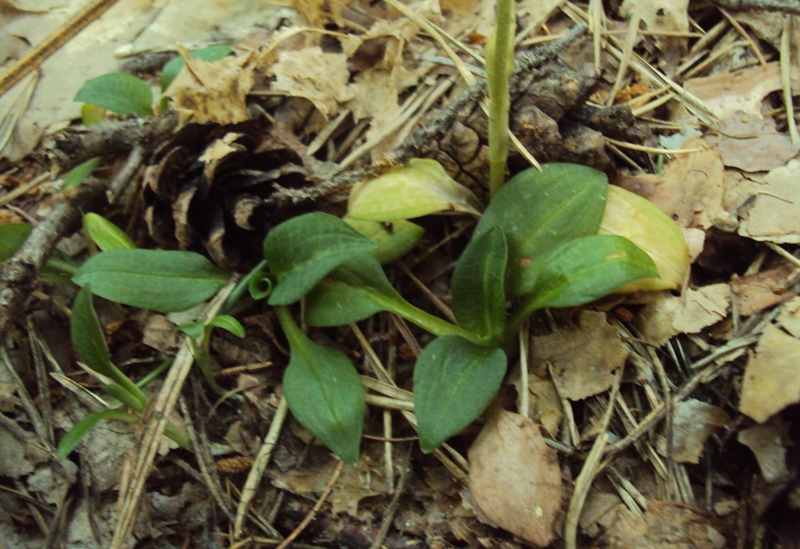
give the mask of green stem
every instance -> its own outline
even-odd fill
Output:
[[[478,338],[471,332],[461,327],[446,321],[436,316],[430,314],[416,307],[404,300],[387,299],[386,296],[377,293],[373,296],[390,312],[392,312],[414,324],[437,336],[452,335],[456,335],[475,343],[480,344]]]
[[[156,368],[150,372],[137,382],[135,383],[139,388],[144,387],[152,381],[173,364],[174,358],[172,357],[165,360]]]
[[[513,0],[496,0],[496,27],[486,46],[486,66],[489,103],[489,149],[490,179],[489,184],[490,194],[494,195],[504,184],[509,142],[509,79],[513,71],[514,31],[515,18]]]
[[[266,260],[262,260],[246,275],[242,278],[234,288],[223,306],[220,310],[220,314],[227,313],[238,301],[244,293],[248,291],[250,282],[257,276],[265,270],[267,266]]]
[[[201,370],[203,376],[206,381],[213,391],[220,395],[224,395],[228,392],[216,382],[210,367],[210,332],[213,327],[207,326],[198,347],[198,341],[193,341],[192,344],[196,361]]]
[[[56,258],[52,257],[48,259],[45,267],[67,275],[74,276],[78,269],[78,265]]]

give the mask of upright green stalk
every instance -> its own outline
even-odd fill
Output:
[[[514,0],[496,0],[496,26],[486,45],[486,67],[489,102],[489,130],[490,194],[494,195],[504,183],[508,153],[509,139],[508,135],[510,102],[509,97],[509,78],[513,72],[515,24],[514,7]]]

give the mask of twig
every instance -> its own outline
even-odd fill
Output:
[[[311,510],[302,521],[281,544],[276,547],[276,549],[285,549],[297,538],[313,519],[328,497],[344,466],[344,461],[339,460],[338,464],[325,489]]]
[[[735,11],[753,10],[756,11],[775,11],[789,14],[800,15],[800,4],[792,0],[712,0],[713,4]]]
[[[0,341],[4,341],[10,329],[12,322],[24,309],[25,301],[36,287],[39,273],[58,240],[63,236],[79,227],[82,212],[95,210],[104,203],[105,182],[91,179],[89,182],[81,186],[71,200],[66,200],[56,205],[46,219],[34,228],[25,242],[15,255],[4,263],[0,272]]]

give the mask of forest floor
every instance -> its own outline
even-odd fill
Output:
[[[270,4],[256,0],[236,3],[185,1],[101,3],[109,11],[88,17],[86,29],[46,58],[25,61],[35,71],[0,96],[0,260],[0,509],[0,546],[11,548],[479,547],[732,548],[800,548],[800,295],[800,145],[793,104],[800,95],[800,10],[791,0],[637,0],[613,1],[521,0],[516,3],[516,52],[542,55],[511,79],[511,131],[540,163],[570,162],[598,169],[615,185],[651,200],[681,228],[692,267],[679,289],[614,295],[577,308],[540,310],[523,327],[500,389],[486,413],[432,454],[419,450],[412,397],[414,363],[432,336],[388,312],[337,328],[304,328],[313,341],[340,350],[355,364],[365,389],[367,406],[358,462],[347,466],[288,414],[282,378],[291,357],[272,306],[248,296],[229,310],[246,337],[220,329],[205,332],[212,385],[203,378],[185,327],[209,309],[167,314],[93,299],[111,361],[135,382],[151,376],[141,413],[131,416],[102,389],[110,382],[76,351],[77,288],[68,275],[104,246],[83,215],[92,211],[118,226],[139,248],[196,250],[231,274],[245,275],[259,261],[266,231],[302,213],[318,211],[343,216],[352,185],[414,158],[433,159],[485,204],[488,200],[487,119],[480,107],[484,46],[494,26],[494,2],[478,0]],[[419,309],[452,319],[450,278],[475,226],[475,216],[452,204],[415,220],[413,249],[384,268],[393,286]],[[77,30],[67,19],[83,4],[15,1],[0,5],[0,49],[6,74],[50,34]],[[102,109],[72,100],[87,81],[118,70],[142,78],[153,93]],[[108,419],[85,431],[67,458],[57,455],[67,433],[92,413]],[[166,62],[184,56],[184,70],[162,90]],[[168,420],[189,437],[183,448],[162,434]],[[530,166],[524,156],[511,149],[510,176]],[[225,44],[213,60],[190,56],[212,44]],[[399,222],[381,226],[382,235],[410,227]],[[209,302],[219,310],[229,286]]]

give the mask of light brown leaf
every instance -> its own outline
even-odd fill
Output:
[[[749,115],[738,111],[731,117],[719,123],[720,135],[707,137],[709,143],[716,144],[722,156],[722,160],[725,166],[737,168],[747,172],[767,171],[784,165],[800,151],[800,145],[794,145],[788,135],[777,131],[775,122],[773,118],[764,119]]]
[[[800,187],[796,184],[800,177],[800,160],[795,159],[788,162],[785,166],[773,169],[763,178],[763,183],[757,191],[752,205],[739,214],[742,220],[739,226],[739,234],[756,240],[777,243],[800,243]]]
[[[475,500],[485,515],[498,526],[536,545],[545,546],[552,540],[554,519],[561,505],[561,475],[555,451],[545,444],[538,426],[529,419],[514,413],[502,410],[492,415],[469,451],[470,473],[470,488]]]
[[[326,117],[336,115],[343,104],[353,98],[353,92],[347,87],[350,76],[347,66],[347,56],[342,53],[326,53],[318,45],[295,51],[280,51],[277,62],[271,68],[271,72],[277,77],[272,87],[291,96],[307,98]]]
[[[736,300],[737,310],[741,316],[750,316],[774,305],[788,301],[798,294],[791,290],[791,277],[797,271],[793,265],[786,263],[776,268],[743,277],[739,277],[734,274],[730,284]]]
[[[768,325],[764,331],[756,349],[756,354],[748,362],[743,379],[739,410],[760,423],[764,423],[769,418],[786,407],[800,401],[800,340],[790,336],[774,325]]]
[[[553,364],[554,381],[561,395],[572,400],[580,400],[607,390],[613,382],[612,372],[623,365],[628,356],[629,352],[622,342],[619,333],[607,322],[605,312],[582,311],[580,315],[576,327],[563,329],[547,336],[533,337],[532,347],[532,358],[534,367],[548,362]]]
[[[777,322],[788,332],[793,336],[800,339],[800,297],[796,297],[782,305],[780,314],[777,318]]]
[[[678,463],[690,463],[697,464],[704,449],[706,440],[717,428],[726,425],[730,420],[729,415],[720,408],[695,399],[688,399],[675,404],[672,432],[672,459]],[[665,440],[661,439],[659,449],[662,455],[666,455]]]
[[[715,284],[696,289],[687,289],[684,296],[675,296],[665,293],[655,296],[653,301],[645,306],[638,318],[637,324],[647,342],[658,346],[662,345],[672,337],[681,333],[694,334],[718,322],[726,316],[731,301],[731,288],[726,284]]]
[[[790,425],[779,417],[775,415],[766,424],[758,424],[742,430],[737,434],[737,440],[749,448],[756,457],[763,477],[769,484],[789,479],[790,475],[786,463],[787,446],[792,445],[789,429]]]

